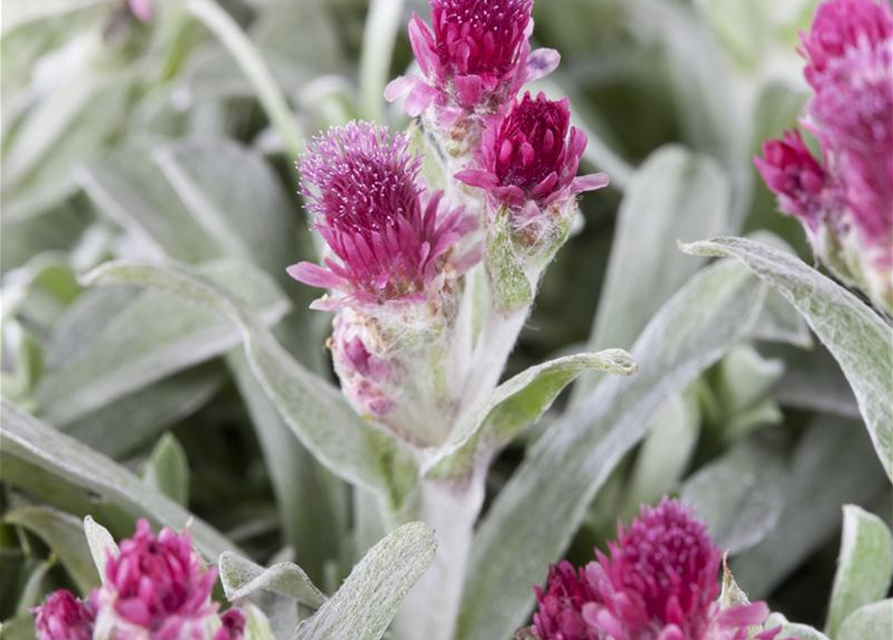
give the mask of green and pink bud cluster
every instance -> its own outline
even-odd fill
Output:
[[[246,617],[239,609],[231,609],[222,614],[218,613],[218,605],[211,600],[211,592],[217,577],[216,569],[205,567],[199,555],[193,550],[189,533],[178,534],[168,527],[155,536],[146,520],[140,519],[133,537],[121,541],[119,554],[109,554],[102,587],[93,591],[84,602],[67,590],[53,592],[37,610],[35,623],[37,640],[244,640]]]
[[[888,3],[869,0],[829,0],[819,6],[810,32],[803,35],[801,52],[806,59],[805,77],[813,93],[805,110],[802,125],[816,137],[821,150],[820,158],[815,158],[797,131],[788,132],[783,139],[767,141],[756,165],[768,186],[778,197],[781,210],[801,220],[816,254],[840,280],[863,289],[878,307],[893,314],[893,14]]]

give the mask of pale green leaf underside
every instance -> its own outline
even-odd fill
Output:
[[[293,432],[321,463],[337,475],[352,483],[366,488],[384,497],[391,497],[391,485],[380,462],[386,446],[394,446],[361,420],[343,398],[340,391],[311,373],[285,351],[269,330],[255,320],[252,314],[237,301],[194,269],[181,265],[170,264],[165,266],[125,262],[103,264],[85,277],[85,283],[93,285],[144,285],[175,293],[204,305],[221,314],[242,333],[247,355],[253,371]]]
[[[113,537],[106,528],[97,523],[90,515],[85,517],[83,525],[85,535],[96,570],[102,582],[105,582],[105,569],[109,556],[117,557],[119,554],[119,548]]]
[[[777,637],[783,639],[789,638],[799,640],[830,640],[826,635],[810,626],[805,624],[791,623],[782,614],[776,613],[772,613],[769,617],[764,625],[765,629],[772,629],[777,627],[781,627],[781,631]]]
[[[407,593],[432,562],[437,547],[433,532],[425,523],[415,522],[401,526],[372,548],[354,569],[339,590],[311,617],[300,624],[293,635],[293,640],[377,640],[382,637]]]
[[[528,369],[500,385],[482,406],[472,412],[458,424],[446,444],[441,447],[427,465],[427,473],[433,476],[447,476],[466,472],[479,456],[489,455],[509,442],[523,429],[536,421],[551,405],[564,388],[586,370],[598,370],[624,376],[633,374],[637,368],[629,353],[620,349],[609,349],[596,353],[583,353],[560,358]]]
[[[841,623],[858,608],[876,601],[886,595],[893,576],[893,537],[883,520],[855,505],[845,505],[844,510],[844,521],[841,549],[830,602],[826,631],[832,637],[836,637]]]
[[[532,585],[542,582],[550,562],[557,561],[585,516],[590,502],[620,459],[645,435],[650,418],[671,395],[681,392],[697,375],[720,358],[734,342],[748,331],[760,310],[765,289],[741,267],[729,262],[710,268],[695,277],[659,312],[640,337],[632,353],[640,368],[638,374],[629,378],[606,377],[590,396],[550,427],[497,497],[477,534],[472,549],[457,638],[461,640],[485,640],[508,637],[525,620],[533,599]]]
[[[238,550],[235,545],[214,529],[165,496],[148,487],[137,477],[113,461],[40,421],[4,399],[2,403],[3,427],[3,460],[0,466],[0,478],[20,486],[28,481],[29,477],[17,477],[16,468],[31,465],[44,469],[68,483],[94,493],[122,509],[134,518],[145,516],[160,524],[182,531],[187,525],[197,548],[209,559],[215,559],[225,550]]]
[[[232,601],[246,597],[258,590],[263,590],[278,594],[314,608],[320,607],[327,598],[313,583],[301,567],[292,563],[278,563],[266,569],[236,554],[227,552],[220,556],[218,566],[221,581],[227,598]]]
[[[853,390],[873,444],[888,478],[893,479],[893,404],[889,400],[893,391],[893,332],[878,315],[847,290],[793,256],[764,244],[743,238],[721,237],[682,246],[685,252],[698,255],[738,258],[797,308],[840,365]]]
[[[867,605],[860,608],[846,618],[841,625],[835,640],[858,640],[881,639],[889,637],[890,630],[893,625],[893,599],[888,599]]]

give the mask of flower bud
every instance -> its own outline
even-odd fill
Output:
[[[166,527],[155,537],[147,520],[139,519],[134,536],[120,543],[119,556],[110,556],[106,565],[104,584],[97,595],[98,609],[96,640],[211,640],[221,624],[216,612],[217,606],[209,598],[217,575],[215,568],[205,569],[199,556],[192,548],[188,533],[179,534]]]
[[[36,616],[35,625],[37,640],[91,640],[93,636],[93,630],[96,614],[94,603],[81,601],[69,591],[62,589],[54,592],[47,597],[42,605],[35,609]]]
[[[397,78],[387,86],[385,96],[390,102],[404,95],[406,112],[413,117],[422,115],[427,127],[442,138],[451,156],[463,156],[476,145],[479,138],[482,115],[500,114],[513,99],[524,83],[547,75],[559,64],[559,54],[550,48],[530,52],[529,40],[533,27],[531,16],[533,0],[430,0],[432,28],[415,14],[409,26],[409,37],[421,75]]]
[[[245,614],[240,609],[232,608],[220,615],[220,627],[214,636],[212,640],[243,640],[247,622]]]
[[[493,118],[483,134],[481,148],[470,166],[456,174],[456,178],[466,184],[484,190],[488,204],[487,264],[498,306],[511,308],[530,301],[541,271],[567,239],[574,218],[577,214],[576,198],[579,193],[604,187],[609,183],[606,174],[575,176],[587,141],[585,134],[570,125],[570,113],[567,99],[552,102],[541,92],[534,100],[527,92],[501,120]]]
[[[770,189],[778,195],[781,210],[803,221],[816,255],[844,282],[862,288],[878,307],[893,314],[893,13],[887,4],[863,0],[831,0],[820,5],[809,34],[804,34],[802,52],[807,60],[805,75],[814,93],[806,106],[804,123],[821,144],[822,163],[812,158],[798,134],[786,134],[784,140],[769,141],[764,147],[764,158],[756,160],[757,167]]]

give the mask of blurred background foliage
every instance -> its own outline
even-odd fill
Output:
[[[123,0],[2,0],[2,371],[4,396],[142,477],[144,483],[176,500],[260,561],[293,558],[320,584],[332,590],[375,536],[355,526],[362,499],[323,469],[291,435],[247,368],[235,333],[207,310],[163,293],[133,289],[84,289],[77,276],[110,258],[171,259],[196,264],[258,311],[292,353],[313,370],[332,376],[324,345],[329,317],[306,309],[315,293],[285,277],[285,265],[314,256],[313,240],[298,195],[294,162],[307,135],[353,118],[372,118],[402,129],[410,123],[379,97],[385,81],[405,71],[412,59],[404,27],[412,11],[428,15],[423,0],[324,0],[152,1],[145,22]],[[792,126],[806,95],[795,46],[815,7],[812,0],[538,0],[535,10],[537,44],[561,50],[562,66],[537,89],[570,97],[577,124],[591,135],[585,163],[612,175],[613,187],[582,199],[582,224],[549,271],[510,367],[511,373],[589,341],[612,251],[618,210],[636,198],[652,221],[640,243],[673,253],[677,239],[695,240],[722,232],[772,231],[811,261],[798,224],[780,215],[751,165],[761,140]],[[799,318],[782,309],[787,338],[741,344],[662,413],[662,425],[613,473],[568,553],[581,563],[637,505],[668,492],[696,496],[731,476],[736,492],[722,497],[750,526],[730,537],[737,580],[753,598],[764,598],[792,620],[821,624],[839,542],[841,503],[860,503],[890,520],[890,490],[867,440],[852,396],[837,366],[820,345],[810,343]],[[131,533],[134,513],[81,486],[64,482],[59,471],[4,460],[0,537],[0,620],[23,614],[53,586],[90,583],[78,570],[77,517],[91,512],[119,537]],[[551,421],[548,415],[494,464],[487,490],[497,493],[531,442]],[[706,213],[677,238],[667,220],[697,200]],[[676,184],[651,183],[644,169],[652,162],[676,163]],[[631,266],[629,289],[671,276]],[[663,300],[647,300],[632,314],[649,318]],[[630,337],[603,346],[630,348],[639,326]]]

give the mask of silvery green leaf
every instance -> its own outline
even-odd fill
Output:
[[[337,557],[341,525],[337,508],[346,500],[336,482],[340,482],[319,465],[308,450],[302,446],[282,417],[276,405],[267,395],[254,373],[243,349],[236,349],[225,357],[249,414],[268,467],[267,471],[276,496],[284,538],[296,551],[297,561],[314,577],[322,577],[325,562]]]
[[[1,32],[5,36],[15,29],[38,21],[60,19],[69,19],[72,13],[87,12],[106,7],[113,4],[113,0],[20,0],[4,4],[4,18]]]
[[[75,355],[47,374],[36,392],[42,415],[51,422],[67,424],[129,393],[136,391],[173,373],[211,358],[239,343],[239,330],[196,302],[165,292],[147,291],[103,323],[103,328]],[[244,264],[220,262],[201,267],[201,272],[221,284],[264,322],[276,323],[286,311],[288,303],[267,274]]]
[[[841,625],[835,640],[861,640],[885,638],[889,633],[893,619],[893,599],[888,599],[864,606],[848,616]]]
[[[780,626],[781,628],[778,638],[795,638],[799,640],[830,640],[827,636],[820,631],[806,624],[792,623],[787,620],[784,615],[777,613],[772,613],[766,621],[764,625],[764,629],[773,629]]]
[[[42,506],[23,506],[7,512],[3,518],[4,522],[24,527],[42,539],[58,558],[64,566],[82,594],[87,594],[91,589],[100,586],[99,576],[91,559],[91,553],[83,533],[83,529],[78,518],[53,508]],[[4,423],[7,418],[4,406]]]
[[[785,366],[785,371],[774,390],[773,395],[782,406],[798,408],[836,415],[848,418],[859,418],[860,414],[856,400],[837,362],[823,345],[819,344],[810,350],[797,349],[780,345],[773,345],[763,351],[772,357],[783,359]]]
[[[118,262],[101,266],[85,277],[85,283],[99,285],[144,285],[170,292],[205,305],[209,312],[221,314],[231,328],[241,332],[251,367],[263,387],[295,434],[323,465],[347,481],[372,490],[381,497],[393,501],[398,500],[415,477],[414,465],[393,440],[364,423],[348,405],[338,390],[308,371],[285,351],[269,330],[255,320],[254,316],[232,296],[195,270],[182,265],[158,265]],[[389,464],[383,464],[384,457],[390,457]]]
[[[499,211],[494,222],[488,226],[484,260],[488,276],[491,283],[490,288],[496,310],[507,315],[514,311],[524,308],[532,302],[534,294],[522,260],[517,254],[510,226],[510,217],[504,209]]]
[[[764,341],[785,343],[805,349],[813,348],[813,340],[807,323],[794,307],[783,298],[778,292],[773,290],[768,293],[764,309],[753,330],[754,337]]]
[[[121,397],[95,411],[80,417],[60,428],[64,432],[111,458],[118,459],[154,441],[156,437],[166,429],[206,405],[224,384],[225,375],[218,363],[212,362],[175,374],[137,391]],[[127,428],[120,428],[126,422]]]
[[[837,637],[841,624],[851,614],[862,606],[875,602],[887,594],[893,575],[893,536],[885,523],[878,517],[854,505],[844,505],[843,532],[839,559],[830,601],[825,632],[832,637]]]
[[[151,161],[152,145],[145,143],[131,143],[115,150],[101,161],[92,164],[79,174],[79,182],[98,210],[154,251],[160,257],[167,255],[173,259],[199,263],[224,256],[223,252],[204,231],[188,211],[157,165]]]
[[[47,560],[32,560],[33,565],[21,590],[16,606],[15,612],[19,615],[26,614],[41,603],[45,594],[52,590],[53,584],[50,578],[50,572],[57,564],[55,557]],[[6,637],[0,634],[0,638]]]
[[[105,582],[106,574],[105,569],[109,556],[117,557],[119,554],[119,549],[117,544],[112,536],[106,528],[96,522],[92,517],[88,515],[84,519],[83,527],[88,546],[97,572],[102,582]]]
[[[40,421],[4,399],[2,403],[3,420],[3,458],[0,467],[0,478],[12,485],[35,490],[50,480],[35,474],[36,469],[52,477],[54,482],[62,482],[89,492],[92,497],[106,500],[124,511],[132,518],[145,516],[161,524],[180,530],[188,524],[196,547],[208,558],[216,558],[225,550],[239,550],[217,531],[188,512],[170,499],[146,486],[134,475],[113,461]],[[48,494],[45,490],[42,495],[46,498]]]
[[[383,95],[389,76],[395,43],[399,32],[403,26],[403,9],[405,0],[371,0],[364,30],[363,45],[360,60],[360,103],[365,118],[371,120],[380,120],[382,115]]]
[[[26,613],[4,621],[0,625],[0,640],[35,640],[35,635],[34,614]]]
[[[490,456],[501,448],[523,429],[539,419],[565,387],[584,371],[598,370],[619,375],[630,375],[636,372],[636,366],[629,354],[621,349],[609,349],[596,353],[584,353],[563,357],[528,369],[497,387],[483,405],[470,412],[452,431],[448,440],[426,465],[428,474],[436,477],[467,473],[477,459]]]
[[[318,608],[325,602],[326,597],[313,583],[301,567],[295,564],[286,562],[275,564],[267,569],[233,553],[226,552],[220,556],[218,566],[221,582],[227,597],[231,602],[246,597],[258,590],[265,590],[294,600],[309,607]]]
[[[312,616],[300,624],[293,635],[293,640],[379,640],[384,634],[407,593],[432,562],[436,548],[434,533],[425,523],[413,522],[400,527],[374,546],[354,568],[340,589]]]
[[[785,514],[778,520],[777,525],[762,541],[733,559],[732,566],[737,581],[753,600],[763,599],[838,530],[840,525],[840,504],[849,502],[865,504],[875,498],[879,491],[889,490],[889,483],[878,466],[871,463],[875,457],[868,439],[854,437],[854,431],[861,427],[858,422],[830,416],[820,416],[802,437],[794,452],[785,484]]]
[[[157,490],[183,506],[187,506],[189,495],[189,467],[185,450],[171,433],[166,433],[157,443],[146,463],[143,475],[143,481],[149,486]]]
[[[457,639],[472,640],[508,637],[526,619],[533,597],[532,586],[544,578],[549,564],[560,556],[585,516],[590,503],[619,460],[642,439],[655,412],[672,396],[679,393],[749,330],[759,312],[765,288],[732,262],[709,268],[695,277],[662,308],[639,338],[631,353],[641,369],[631,378],[608,377],[583,402],[552,424],[498,495],[478,530],[472,549]]]
[[[893,360],[889,357],[893,344],[893,332],[877,314],[844,288],[789,254],[764,244],[741,238],[722,237],[685,245],[682,250],[697,255],[734,257],[740,260],[781,294],[802,313],[812,329],[838,361],[854,392],[871,439],[883,467],[889,478],[893,479],[893,405],[888,401],[893,389]]]
[[[246,616],[246,624],[243,637],[243,640],[277,640],[271,627],[270,622],[261,609],[250,603],[246,603],[240,607]]]
[[[727,454],[702,468],[683,485],[679,496],[683,501],[693,506],[698,517],[706,522],[717,545],[733,555],[758,543],[775,528],[784,507],[784,490],[786,475],[783,456],[774,449],[750,440],[737,445]]]
[[[666,146],[655,151],[636,172],[625,194],[619,213],[608,269],[589,343],[592,350],[614,347],[629,348],[654,314],[703,264],[693,263],[680,256],[676,244],[677,239],[696,238],[726,228],[730,194],[727,180],[718,166],[708,157],[695,154],[679,146]],[[591,389],[594,379],[584,386]],[[595,377],[586,375],[581,381]]]

